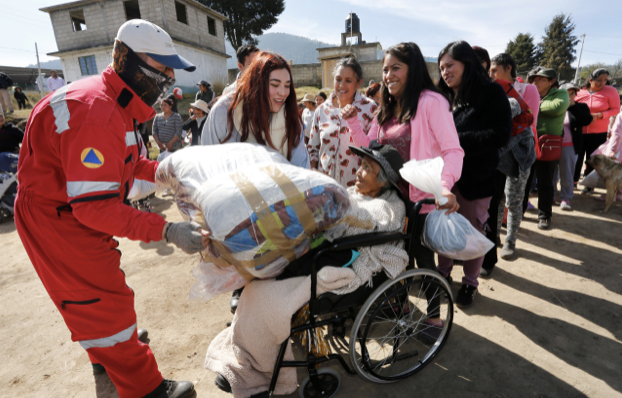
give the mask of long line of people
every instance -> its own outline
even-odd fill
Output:
[[[556,70],[538,66],[528,73],[526,84],[518,78],[516,62],[509,54],[501,53],[491,59],[485,49],[460,41],[448,44],[439,54],[438,63],[441,79],[435,84],[430,76],[419,47],[414,43],[401,43],[386,50],[383,60],[383,81],[367,88],[368,97],[360,92],[363,80],[362,66],[353,57],[338,60],[333,72],[333,90],[328,96],[307,94],[303,100],[302,127],[306,134],[297,132],[300,123],[282,122],[294,109],[272,113],[262,105],[278,101],[296,102],[291,73],[282,57],[268,52],[260,52],[257,58],[279,60],[280,64],[271,70],[269,88],[262,84],[264,65],[260,61],[244,64],[236,83],[242,87],[224,94],[209,115],[203,129],[202,145],[210,145],[233,141],[259,142],[283,153],[294,163],[304,167],[305,161],[310,161],[310,167],[334,178],[345,187],[354,185],[362,159],[349,150],[349,145],[366,146],[373,140],[395,147],[404,161],[428,159],[440,156],[444,159],[443,185],[448,204],[443,207],[460,213],[499,247],[504,214],[507,208],[507,234],[499,255],[505,259],[515,258],[519,227],[528,205],[532,180],[536,181],[538,200],[538,229],[548,229],[552,226],[553,204],[560,204],[562,210],[572,210],[573,181],[576,186],[585,156],[589,156],[607,140],[608,123],[621,109],[616,89],[607,85],[608,72],[604,69],[593,71],[587,86],[581,89],[572,83],[560,82]],[[470,307],[475,299],[479,276],[490,276],[498,260],[497,250],[493,249],[483,257],[463,262],[464,276],[457,300],[459,307]],[[416,263],[419,267],[436,269],[449,280],[454,261],[440,256],[436,265],[433,252],[421,245]],[[413,201],[432,196],[401,180],[398,185],[404,197]],[[239,133],[240,123],[252,111],[252,129]],[[254,98],[252,109],[243,106],[244,98]],[[424,208],[419,225],[423,225],[429,208]],[[264,132],[263,138],[249,133],[253,129]],[[277,93],[283,82],[287,82],[286,93]],[[253,49],[244,48],[242,52],[254,53]],[[585,175],[592,170],[588,164]],[[556,189],[561,179],[561,191]]]

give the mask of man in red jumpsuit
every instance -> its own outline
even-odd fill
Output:
[[[183,398],[193,393],[193,383],[163,380],[151,349],[137,339],[134,293],[126,284],[120,265],[121,255],[113,236],[148,242],[166,239],[188,253],[200,252],[202,237],[208,234],[194,222],[168,223],[159,215],[141,212],[124,203],[135,178],[154,181],[157,163],[140,156],[136,127],[154,116],[153,104],[174,84],[174,69],[193,71],[195,67],[177,54],[170,36],[158,26],[143,20],[130,20],[119,29],[113,52],[113,62],[101,75],[77,81],[58,90],[41,100],[34,109],[27,125],[18,166],[19,189],[15,207],[15,223],[25,248],[42,282],[76,341],[86,350],[92,363],[103,365],[122,398]]]

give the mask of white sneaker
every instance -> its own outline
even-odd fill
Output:
[[[566,211],[571,211],[573,210],[572,207],[568,201],[562,201],[560,205],[560,209]]]

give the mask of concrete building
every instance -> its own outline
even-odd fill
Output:
[[[194,0],[82,0],[39,9],[50,14],[58,50],[47,55],[60,57],[65,78],[68,82],[99,74],[112,62],[112,50],[117,31],[124,22],[133,19],[144,19],[161,27],[169,33],[179,54],[197,66],[195,72],[176,71],[176,85],[191,91],[197,91],[196,82],[204,79],[208,81],[227,80],[226,60],[230,57],[225,53],[225,37],[223,22],[228,18]]]

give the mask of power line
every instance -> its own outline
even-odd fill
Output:
[[[10,15],[11,19],[16,19],[16,21],[22,23],[30,25],[35,26],[42,28],[49,29],[52,27],[50,26],[45,26],[33,23],[30,21],[25,19],[27,18],[20,15],[10,14],[7,15]]]
[[[3,8],[7,8],[13,11],[14,12],[18,12],[26,15],[34,20],[41,21],[39,22],[44,22],[44,19],[32,18],[33,14],[33,13],[32,12],[28,12],[10,7],[8,6],[3,6]],[[34,14],[35,15],[39,15],[43,16],[44,15],[38,14]]]
[[[614,53],[605,52],[590,50],[583,50],[587,52],[598,53],[604,54],[615,55],[622,56],[622,54]]]
[[[18,51],[26,52],[35,53],[35,51],[31,50],[20,49],[7,47],[0,46],[1,49],[4,49]],[[47,52],[48,51],[44,52],[47,53]]]

